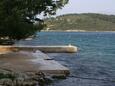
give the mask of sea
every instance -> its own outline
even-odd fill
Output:
[[[50,57],[59,62],[70,69],[70,74],[67,78],[63,79],[54,79],[52,83],[45,85],[48,86],[115,86],[115,32],[39,32],[36,37],[32,40],[22,40],[17,43],[17,44],[26,45],[68,45],[70,44],[78,47],[78,52],[76,53],[47,53]]]

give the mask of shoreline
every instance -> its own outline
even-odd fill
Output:
[[[41,32],[115,32],[115,31],[92,31],[80,30],[47,30],[49,31],[45,30],[41,30]]]
[[[62,65],[58,62],[50,58],[47,54],[43,53],[40,51],[26,51],[22,50],[18,51],[12,51],[12,49],[6,49],[2,48],[0,50],[2,51],[2,49],[3,49],[4,53],[6,51],[11,51],[5,54],[0,54],[0,82],[0,86],[44,86],[53,81],[53,77],[59,79],[62,77],[62,78],[66,78],[70,73],[69,69],[66,67]]]

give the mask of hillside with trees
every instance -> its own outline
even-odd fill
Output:
[[[59,17],[45,19],[45,23],[47,24],[47,28],[46,26],[45,30],[50,30],[48,31],[52,30],[63,31],[69,30],[71,30],[75,31],[73,30],[84,31],[115,31],[115,15],[108,15],[102,14],[88,13],[85,13],[81,14],[70,14],[58,16]]]

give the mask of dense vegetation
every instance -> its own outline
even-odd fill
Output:
[[[45,19],[47,26],[48,27],[44,29],[55,30],[78,30],[93,31],[115,31],[115,15],[109,15],[101,14],[89,13],[86,13],[82,14],[70,14],[59,16],[55,18],[53,18]]]
[[[68,0],[0,0],[0,40],[7,38],[7,39],[12,40],[18,40],[26,38],[33,35],[38,31],[39,31],[43,28],[44,24],[42,20],[39,18],[37,17],[42,14],[45,16],[50,15],[55,15],[57,9],[62,8],[66,3],[67,5]],[[36,22],[40,23],[36,25],[35,24]]]

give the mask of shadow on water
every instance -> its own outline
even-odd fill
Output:
[[[94,58],[90,59],[85,58],[87,59],[84,58],[86,57],[82,57],[78,54],[80,53],[76,54],[48,54],[49,56],[58,61],[62,64],[68,67],[69,67],[71,73],[69,77],[67,77],[67,79],[62,80],[58,80],[54,81],[53,85],[50,86],[64,86],[62,85],[71,86],[77,86],[75,85],[80,86],[104,86],[102,85],[107,86],[114,86],[115,84],[115,70],[110,67],[111,65],[108,64],[104,62],[98,61],[100,60],[95,60],[95,58],[93,59]]]

